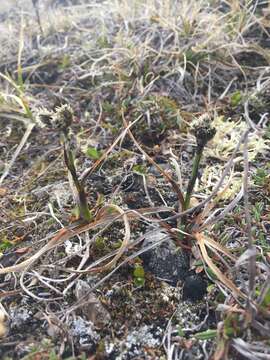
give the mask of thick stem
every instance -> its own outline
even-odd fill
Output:
[[[192,168],[192,172],[187,188],[184,201],[183,211],[187,210],[189,208],[191,196],[192,195],[196,180],[198,176],[198,172],[200,163],[202,156],[204,147],[202,146],[197,146],[196,153],[193,162]],[[186,216],[183,216],[181,220],[180,227],[185,231],[187,231],[187,220]],[[184,237],[185,237],[183,233],[180,233],[180,238],[179,236],[180,241],[184,241]]]
[[[86,194],[83,186],[78,179],[75,166],[74,164],[74,160],[72,152],[69,147],[68,143],[68,139],[64,135],[64,156],[65,162],[69,172],[70,172],[72,179],[76,189],[76,200],[80,215],[81,218],[88,222],[91,220],[91,213],[88,206]]]
[[[184,204],[184,209],[182,210],[186,210],[189,208],[191,196],[198,176],[199,165],[202,157],[203,151],[203,147],[198,149],[197,149],[195,157],[193,161],[192,172],[191,177],[189,181],[185,197]]]

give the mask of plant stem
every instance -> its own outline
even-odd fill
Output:
[[[184,206],[183,210],[187,210],[189,208],[191,196],[195,185],[196,180],[198,176],[198,171],[200,162],[202,157],[203,151],[203,147],[198,149],[197,149],[195,157],[193,161],[191,178],[190,178],[187,189],[184,202]]]
[[[76,194],[75,194],[77,205],[79,209],[80,217],[86,221],[88,222],[92,219],[91,213],[88,206],[86,194],[84,188],[84,187],[80,182],[77,175],[72,152],[69,147],[67,136],[64,135],[64,157],[66,165],[71,176],[71,177],[76,189]]]

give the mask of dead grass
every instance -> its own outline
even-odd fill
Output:
[[[86,1],[80,0],[60,5],[55,1],[38,1],[35,14],[31,2],[18,1],[15,9],[4,12],[0,28],[0,122],[0,189],[1,243],[11,248],[10,253],[17,254],[14,261],[0,269],[0,274],[4,274],[1,296],[8,299],[3,305],[7,312],[10,305],[9,293],[22,291],[39,303],[44,312],[48,303],[58,301],[61,309],[57,314],[61,322],[67,324],[69,315],[84,302],[63,302],[67,295],[72,297],[75,281],[91,273],[111,272],[101,275],[94,289],[105,284],[122,265],[130,262],[146,249],[138,247],[143,238],[132,232],[134,221],[145,232],[145,225],[162,226],[179,245],[179,231],[186,236],[185,246],[192,252],[191,264],[196,272],[205,272],[215,285],[208,290],[207,303],[218,313],[216,326],[217,336],[207,354],[214,359],[237,358],[236,352],[249,359],[270,357],[265,339],[269,331],[269,212],[269,174],[259,181],[254,179],[258,167],[270,171],[267,162],[269,158],[269,48],[264,44],[270,32],[269,6],[261,7],[258,1],[215,1],[131,0]],[[85,188],[94,218],[89,224],[78,223],[70,189],[64,188],[66,170],[61,158],[58,133],[46,128],[37,127],[37,115],[41,108],[52,109],[64,103],[70,104],[75,113],[71,135],[76,167]],[[195,138],[190,132],[191,121],[207,112],[218,132],[204,152],[202,175],[196,185],[191,208],[181,213],[183,199],[190,175]],[[148,206],[137,205],[129,210],[121,186],[135,167],[143,179]],[[107,231],[123,223],[122,234],[108,245],[108,250],[102,258],[93,255],[93,245]],[[168,359],[185,359],[188,347],[182,352],[179,339],[171,340],[171,335],[177,328],[175,323],[164,336],[170,337],[170,346],[164,346]],[[167,221],[184,217],[189,226],[184,232]],[[263,209],[252,218],[257,197],[262,197]],[[152,199],[147,190],[155,187],[159,193],[161,204]],[[168,196],[177,194],[178,210]],[[166,171],[158,163],[159,158],[166,159]],[[154,177],[149,170],[153,166],[161,176]],[[95,149],[94,155],[87,156],[88,148]],[[44,297],[39,294],[39,287],[46,289]],[[63,345],[59,351],[61,357],[64,351]],[[160,217],[166,211],[168,218]],[[11,278],[11,272],[18,272]]]

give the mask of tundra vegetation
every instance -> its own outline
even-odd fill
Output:
[[[0,317],[0,359],[215,359],[270,359],[270,164],[269,160],[270,124],[270,5],[264,0],[60,0],[16,0],[0,4]]]

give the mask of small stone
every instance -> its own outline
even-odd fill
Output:
[[[206,292],[207,286],[206,282],[204,281],[200,275],[196,274],[188,276],[185,280],[183,290],[183,299],[186,300],[197,301],[202,299]]]
[[[141,257],[143,259],[144,265],[145,270],[151,272],[158,278],[163,281],[167,282],[171,285],[176,286],[178,281],[183,281],[188,273],[189,267],[189,261],[188,256],[183,253],[181,249],[177,248],[175,244],[171,238],[169,238],[167,234],[159,229],[155,232],[150,232],[146,235],[144,243],[145,247],[155,243],[159,243],[163,238],[168,237],[162,243],[142,254]]]
[[[89,291],[91,288],[87,282],[82,280],[78,280],[75,290],[75,295],[78,301],[87,294],[87,298],[81,301],[86,304],[84,304],[80,307],[83,313],[86,317],[89,320],[95,325],[101,327],[106,325],[110,322],[111,318],[109,313],[104,307],[100,301],[94,293]]]

